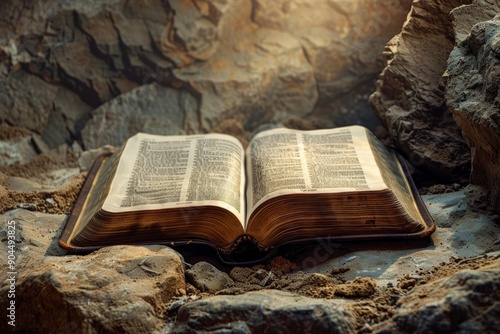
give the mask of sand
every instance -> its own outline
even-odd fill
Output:
[[[17,208],[23,208],[38,212],[69,214],[85,178],[86,174],[79,169],[77,156],[69,146],[64,145],[39,155],[27,164],[19,164],[7,166],[0,166],[0,213]],[[3,134],[9,138],[14,138],[21,135],[18,131],[10,131]]]
[[[198,290],[191,284],[187,283],[186,291],[188,302],[216,295],[234,295],[256,290],[277,289],[315,298],[342,298],[356,301],[354,309],[359,319],[365,319],[367,323],[377,323],[389,318],[394,314],[397,301],[416,287],[451,275],[462,269],[475,269],[491,266],[499,267],[498,255],[484,257],[485,252],[498,252],[500,248],[500,227],[488,219],[487,215],[467,209],[465,193],[456,191],[456,186],[431,186],[423,197],[439,228],[430,239],[410,241],[337,242],[328,240],[295,246],[282,251],[281,255],[265,263],[248,267],[237,267],[229,268],[220,263],[218,267],[227,273],[235,283],[212,294]],[[70,211],[87,173],[80,170],[76,154],[67,147],[44,153],[28,164],[0,168],[0,214],[21,207],[32,211],[57,214],[61,222]],[[52,225],[49,231],[40,225],[34,230],[25,229],[24,233],[32,245],[41,245],[51,239],[51,252],[58,256],[65,253],[60,250],[55,252],[57,237],[62,227],[62,223],[56,231]],[[20,270],[27,272],[36,261],[28,261]],[[362,330],[363,323],[360,321],[358,330]]]

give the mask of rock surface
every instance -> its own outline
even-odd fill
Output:
[[[85,256],[59,256],[65,253],[56,245],[57,241],[53,239],[54,233],[59,230],[62,216],[58,216],[29,213],[23,210],[17,210],[2,218],[2,255],[7,258],[6,246],[7,224],[13,220],[16,228],[15,274],[7,274],[8,268],[2,269],[2,277],[15,278],[15,299],[8,298],[9,285],[2,285],[0,299],[1,305],[7,305],[11,299],[16,301],[16,332],[71,332],[84,330],[88,333],[113,332],[130,333],[149,333],[164,326],[162,319],[174,297],[185,294],[184,272],[182,258],[170,248],[163,246],[149,246],[145,247],[121,246],[105,248]],[[7,333],[8,324],[4,321],[0,326],[2,332]]]
[[[166,125],[161,132],[171,134],[220,131],[228,121],[235,120],[249,133],[265,122],[284,123],[291,127],[325,127],[362,122],[373,128],[379,123],[369,116],[366,95],[383,65],[380,55],[384,45],[400,28],[409,9],[410,0],[392,1],[365,0],[334,2],[325,0],[317,1],[314,6],[304,1],[282,0],[274,2],[242,0],[173,1],[149,0],[128,1],[114,0],[83,2],[48,0],[23,3],[9,1],[0,3],[0,87],[4,93],[0,97],[0,122],[30,130],[40,135],[51,148],[81,139],[82,128],[86,128],[86,145],[93,148],[106,144],[118,145],[137,131],[156,132],[160,126]],[[172,106],[180,98],[167,94],[172,100],[159,122],[125,123],[134,121],[129,112],[118,108],[116,104],[132,102],[137,108],[134,112],[147,118],[149,106],[158,111],[162,105],[137,104],[133,102],[144,85],[153,83],[176,89],[183,98],[192,93],[197,102],[187,108],[178,107],[174,116]],[[103,112],[112,113],[110,109],[125,116],[122,120],[109,120],[109,130],[101,128]],[[144,88],[150,98],[156,95],[150,88]],[[108,102],[122,95],[121,100]]]
[[[292,262],[281,257],[266,265],[232,269],[229,274],[203,261],[190,265],[184,275],[183,259],[175,252],[164,246],[124,246],[108,247],[87,255],[69,255],[56,244],[66,216],[61,214],[47,214],[19,209],[0,214],[0,256],[8,257],[8,221],[16,221],[16,308],[19,330],[26,332],[57,332],[87,328],[90,333],[102,331],[119,332],[212,331],[219,329],[248,332],[276,328],[289,323],[300,329],[325,331],[338,329],[342,332],[374,331],[374,328],[411,330],[395,320],[410,318],[408,327],[419,321],[409,310],[418,309],[421,318],[431,313],[433,322],[450,325],[450,299],[460,307],[464,299],[474,303],[485,298],[485,305],[462,315],[463,323],[467,320],[477,328],[488,329],[489,313],[496,305],[495,295],[486,296],[487,288],[498,284],[498,277],[475,272],[479,268],[500,271],[499,253],[494,250],[499,241],[500,228],[485,216],[468,210],[464,193],[458,192],[445,194],[425,195],[424,200],[439,227],[429,240],[411,240],[385,242],[343,243],[323,241],[306,248],[294,246],[295,254],[283,252]],[[460,269],[474,270],[468,284],[431,283],[438,279],[447,277]],[[8,301],[5,285],[0,290],[0,305]],[[427,286],[432,289],[425,298],[420,291]],[[8,270],[4,265],[0,272],[0,277],[7,277]],[[432,306],[436,300],[443,305],[438,308]],[[451,278],[449,282],[457,282],[458,278]]]
[[[12,128],[4,124],[0,124],[0,166],[7,166],[19,164],[26,164],[33,160],[38,154],[34,136],[38,136],[25,129]]]
[[[411,293],[404,297],[398,302],[396,314],[388,321],[372,328],[378,333],[410,332],[443,333],[490,333],[497,332],[500,325],[499,311],[500,307],[500,259],[497,259],[495,263],[480,270],[467,270],[461,271],[448,278],[436,281],[424,286],[416,287]]]
[[[399,31],[410,5],[410,0],[307,1],[299,0],[172,0],[86,0],[0,1],[0,189],[0,257],[8,259],[8,222],[15,222],[16,318],[18,332],[118,332],[123,333],[292,331],[339,332],[449,331],[490,332],[498,329],[500,228],[487,215],[469,210],[464,191],[424,196],[424,201],[439,228],[427,239],[340,243],[326,239],[305,246],[296,244],[269,262],[249,267],[228,268],[203,254],[195,262],[162,245],[108,247],[86,255],[69,255],[56,244],[62,227],[93,158],[115,149],[107,144],[117,145],[137,131],[178,134],[212,131],[233,133],[245,144],[250,134],[263,123],[279,123],[298,128],[328,127],[350,123],[375,124],[366,114],[367,93],[382,66],[380,53],[389,38]],[[468,147],[459,141],[460,133],[445,107],[443,95],[447,54],[454,45],[449,10],[473,0],[418,0],[401,36],[388,46],[390,62],[382,77],[380,104],[392,136],[413,163],[451,180],[461,180],[466,173]],[[472,5],[459,7],[452,12],[457,43],[456,61],[465,63],[450,70],[450,88],[460,90],[462,78],[467,101],[457,94],[447,102],[456,115],[480,101],[487,111],[490,104],[498,110],[497,39],[497,0],[476,0]],[[499,122],[493,111],[489,120],[474,114],[468,125],[477,132],[487,123],[480,137],[465,133],[481,168],[495,172],[485,162],[487,157],[497,164],[495,156],[485,138]],[[0,306],[5,310],[10,300],[7,266],[0,267]],[[12,329],[2,321],[0,333]],[[491,174],[484,173],[489,179],[481,184],[491,186]],[[468,193],[477,191],[475,186],[463,190]]]
[[[194,333],[199,331],[216,332],[236,332],[240,333],[265,332],[285,333],[290,331],[299,332],[326,333],[354,333],[354,318],[351,313],[350,306],[353,302],[342,300],[319,300],[277,290],[251,292],[237,296],[216,296],[182,306],[179,310],[176,323],[173,329],[173,333]]]
[[[453,17],[456,22],[456,32],[457,46],[451,53],[448,62],[448,73],[449,77],[446,95],[448,105],[455,119],[465,136],[472,152],[472,166],[471,183],[483,186],[489,193],[489,204],[496,212],[500,213],[500,147],[500,25],[500,3],[493,1],[481,0],[453,11]]]
[[[104,104],[92,112],[92,118],[86,125],[82,133],[84,149],[96,149],[104,145],[120,146],[124,141],[137,132],[146,132],[151,134],[168,135],[179,135],[199,132],[197,109],[197,100],[188,92],[184,90],[176,90],[153,83],[138,87]]]
[[[206,262],[198,262],[186,271],[186,277],[188,282],[190,283],[196,288],[203,292],[214,293],[234,285],[234,283],[227,273],[222,272],[212,265]]]
[[[383,71],[377,84],[377,90],[370,98],[371,105],[388,130],[393,144],[405,153],[413,165],[420,167],[444,180],[466,182],[469,176],[470,166],[470,157],[468,148],[461,136],[460,132],[445,104],[443,74],[445,73],[448,56],[454,45],[453,30],[449,14],[452,9],[473,0],[422,0],[413,2],[412,9],[401,33],[393,38],[386,47],[387,66]]]

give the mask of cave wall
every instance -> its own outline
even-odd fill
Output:
[[[375,112],[382,121],[390,134],[392,143],[403,152],[412,164],[434,175],[441,180],[449,182],[468,182],[470,170],[470,152],[462,137],[461,132],[446,105],[445,93],[446,79],[444,75],[446,70],[448,57],[455,44],[453,26],[450,12],[455,8],[472,2],[472,0],[421,0],[413,2],[412,10],[400,33],[389,42],[385,49],[386,65],[377,84],[377,89],[369,98]]]
[[[493,0],[475,0],[473,4],[457,8],[451,13],[455,28],[456,46],[449,56],[447,69],[448,81],[446,92],[447,104],[463,134],[466,141],[471,150],[472,161],[471,184],[478,185],[486,190],[486,197],[481,205],[488,205],[500,215],[500,62],[500,2]]]
[[[369,109],[366,99],[383,64],[381,53],[386,42],[399,31],[410,7],[410,0],[307,1],[297,0],[263,1],[259,0],[200,0],[180,1],[140,0],[68,1],[64,0],[20,1],[8,0],[0,3],[0,121],[5,126],[26,129],[37,135],[50,148],[77,140],[86,150],[106,144],[118,145],[129,136],[139,131],[161,134],[184,134],[217,131],[247,135],[264,123],[279,123],[298,128],[314,128],[360,123],[373,127],[377,124]]]

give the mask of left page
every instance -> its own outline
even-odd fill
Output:
[[[185,207],[208,206],[213,205],[225,208],[231,212],[243,222],[245,216],[244,199],[244,171],[243,167],[244,155],[243,147],[237,139],[227,135],[217,134],[182,136],[162,136],[139,133],[127,141],[108,195],[103,206],[104,210],[110,212],[122,212]]]

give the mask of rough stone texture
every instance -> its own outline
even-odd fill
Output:
[[[398,31],[410,7],[411,0],[399,1],[374,1],[370,0],[352,1],[332,1],[320,0],[313,3],[299,0],[283,0],[273,1],[257,0],[253,16],[255,23],[265,27],[289,32],[297,38],[301,45],[308,60],[312,65],[318,86],[318,90],[321,101],[328,101],[348,92],[361,81],[372,75],[378,75],[381,69],[380,55],[382,50],[380,46],[393,36],[392,31]]]
[[[391,293],[386,297],[394,300],[389,305],[381,299],[387,285],[396,287],[402,275],[411,275],[416,281],[424,283],[429,278],[418,270],[432,271],[452,256],[456,258],[468,257],[467,261],[473,266],[476,260],[499,257],[498,252],[481,256],[498,242],[500,228],[484,215],[467,210],[466,200],[462,192],[424,196],[425,202],[439,227],[429,240],[398,240],[369,243],[317,243],[310,249],[297,248],[304,260],[296,259],[296,264],[307,272],[282,274],[274,267],[272,277],[264,267],[232,269],[229,280],[225,273],[204,262],[199,262],[183,273],[180,256],[163,246],[138,247],[128,246],[109,247],[85,256],[70,256],[56,244],[66,216],[16,209],[0,215],[0,257],[8,258],[7,227],[9,221],[16,221],[16,300],[18,332],[52,333],[67,332],[151,332],[156,333],[194,331],[221,332],[227,331],[256,332],[290,332],[290,328],[303,332],[317,331],[332,332],[368,332],[373,325],[392,316],[396,301],[402,294]],[[411,321],[419,321],[428,314],[434,320],[444,319],[445,325],[455,312],[448,312],[446,301],[450,299],[462,306],[460,296],[466,296],[473,305],[487,295],[489,277],[481,278],[464,285],[433,285],[433,290],[426,295],[412,292],[412,298],[402,299],[398,307],[405,310],[427,310]],[[495,312],[498,302],[486,309],[498,288],[497,283],[483,304],[474,309],[466,317],[474,315],[478,322],[474,328],[484,328],[486,333],[491,312]],[[0,307],[7,301],[6,286],[0,287]],[[196,282],[212,287],[213,292],[224,295],[212,298],[209,292]],[[347,268],[342,276],[332,275],[334,269]],[[247,292],[247,288],[260,291],[236,296],[226,294]],[[433,308],[434,297],[439,298],[442,308]],[[8,270],[4,265],[0,270],[0,278],[4,279]],[[7,332],[6,322],[0,322],[0,332]],[[442,286],[447,289],[446,296],[438,294]],[[292,291],[301,295],[273,290],[278,288]],[[395,324],[386,322],[382,328],[394,328]],[[500,265],[497,259],[493,268],[498,272]],[[411,314],[395,313],[403,319]],[[262,282],[267,276],[271,278],[267,283]],[[435,314],[442,311],[441,318]]]
[[[37,155],[37,151],[32,143],[33,141],[31,136],[27,136],[14,140],[0,140],[0,166],[7,166],[17,164],[25,164],[34,159]]]
[[[243,138],[263,123],[271,122],[297,126],[330,126],[358,120],[350,105],[365,107],[362,101],[371,79],[380,68],[380,49],[403,21],[409,0],[310,1],[212,0],[202,1],[120,0],[79,1],[53,0],[26,1],[0,1],[0,121],[1,139],[5,144],[23,142],[27,162],[32,155],[81,138],[83,127],[86,150],[109,142],[117,145],[136,131],[167,131],[172,134],[233,130]],[[0,256],[7,259],[7,221],[16,220],[16,296],[18,332],[190,332],[203,331],[221,332],[310,331],[319,332],[418,331],[493,332],[499,327],[499,263],[488,270],[463,272],[443,281],[426,283],[416,269],[429,270],[453,256],[476,256],[498,247],[499,227],[483,214],[468,212],[463,193],[424,197],[439,229],[427,240],[362,243],[317,243],[310,251],[298,249],[303,255],[304,280],[290,273],[290,284],[278,286],[278,275],[264,269],[238,281],[204,262],[194,266],[184,275],[181,257],[164,246],[107,248],[85,256],[67,255],[56,243],[66,215],[50,215],[35,211],[14,210],[0,216]],[[431,145],[456,164],[438,169],[458,178],[462,145],[441,140],[447,131],[439,124],[455,124],[444,110],[441,81],[447,58],[440,51],[453,46],[447,11],[464,1],[415,1],[414,15],[399,42],[399,48],[415,58],[393,57],[391,65],[417,65],[386,70],[386,89],[403,87],[404,91],[391,99],[401,101],[388,112],[396,119],[398,110],[422,110],[399,122],[396,139],[410,139],[408,145]],[[27,172],[33,166],[21,166],[25,174],[10,178],[0,172],[0,199],[14,192],[30,206],[33,198],[51,206],[59,200],[45,186],[31,181],[41,175]],[[76,142],[70,146],[79,158],[75,165],[50,176],[52,187],[87,168],[98,153],[113,150],[109,147],[84,151]],[[384,297],[395,301],[400,295],[381,296],[386,286],[395,286],[402,274],[412,274],[421,285],[397,305],[382,302]],[[458,41],[463,41],[476,22],[466,12],[476,12],[478,22],[490,19],[475,7],[461,7],[453,12]],[[241,283],[253,280],[251,288],[312,289],[307,295],[336,297],[340,294],[354,300],[310,298],[274,290],[262,290],[238,296],[207,297],[211,293],[242,293]],[[484,87],[495,88],[496,72],[491,71],[471,95],[482,93],[498,108],[498,96]],[[457,48],[481,45],[482,27]],[[20,137],[4,137],[5,126],[27,129]],[[6,309],[7,287],[1,283],[0,306]],[[406,151],[413,163],[421,163],[420,152]],[[498,62],[481,51],[487,69]],[[334,294],[325,294],[326,282],[332,286],[340,278]],[[396,309],[396,317],[372,328],[373,323],[391,316]],[[495,0],[476,1],[473,6],[496,4]],[[498,19],[481,24],[488,32]],[[8,269],[1,266],[0,276],[3,283]],[[0,332],[7,332],[6,321],[0,322]],[[350,269],[337,279],[339,268]],[[430,81],[411,81],[426,75]],[[480,50],[497,49],[495,43]],[[322,285],[307,285],[313,280]]]
[[[349,311],[352,302],[341,300],[324,300],[305,297],[277,290],[251,292],[237,296],[217,296],[198,301],[182,306],[178,312],[177,319],[173,332],[180,333],[194,333],[201,330],[212,333],[231,332],[246,333],[257,332],[261,333],[270,332],[277,333],[300,332],[323,333],[354,333],[354,319]]]
[[[164,131],[173,134],[218,131],[230,120],[235,120],[249,133],[263,123],[283,123],[291,127],[326,127],[352,123],[364,123],[375,128],[377,121],[363,114],[371,115],[366,102],[366,93],[373,84],[374,77],[382,68],[380,54],[387,40],[398,31],[409,9],[410,0],[394,1],[365,0],[336,2],[321,0],[313,5],[306,1],[284,0],[275,2],[240,0],[169,1],[155,0],[136,0],[73,1],[42,0],[20,2],[3,0],[0,4],[0,86],[4,92],[0,98],[0,122],[28,129],[40,135],[51,147],[81,139],[81,131],[91,117],[90,111],[139,86],[155,82],[176,89],[189,89],[199,101],[193,113],[177,116],[189,123],[172,122]],[[136,127],[132,124],[130,131],[118,132],[116,138],[110,138],[116,132],[102,133],[108,144],[117,144],[125,134],[133,135]],[[143,127],[142,131],[155,132],[155,128]],[[101,123],[94,120],[89,126]]]
[[[184,90],[176,90],[153,83],[141,86],[110,101],[92,112],[92,118],[86,125],[82,133],[84,149],[95,149],[107,144],[119,146],[127,139],[138,132],[146,132],[152,134],[175,135],[191,133],[199,131],[197,112],[197,100],[188,92]]]
[[[9,221],[15,221],[16,233],[15,255],[16,277],[16,331],[22,333],[143,333],[160,332],[164,325],[163,319],[174,297],[185,294],[184,272],[182,258],[170,248],[163,246],[149,246],[145,247],[127,246],[108,247],[84,256],[69,256],[57,243],[66,215],[46,214],[19,209],[0,215],[0,255],[6,259],[8,254],[7,227]],[[10,288],[3,282],[0,289],[0,304],[3,310],[9,301],[7,291]],[[4,320],[0,324],[0,332],[9,333],[12,328]],[[5,265],[0,268],[0,276],[5,283],[9,269]]]
[[[0,121],[28,129],[41,135],[44,141],[51,147],[56,147],[63,143],[70,143],[79,136],[81,130],[88,117],[91,108],[80,100],[76,94],[62,87],[48,83],[36,76],[28,74],[23,71],[17,71],[3,78],[0,73],[0,91]]]
[[[24,257],[16,259],[17,275],[14,275],[16,280],[16,332],[71,332],[100,333],[104,332],[135,333],[149,333],[160,330],[164,325],[162,320],[174,296],[185,295],[184,273],[182,260],[176,252],[166,246],[149,246],[145,247],[121,246],[105,248],[85,256],[54,256],[61,252],[54,249],[37,259],[27,259],[27,249],[18,245],[25,242],[31,247],[45,248],[44,244],[39,242],[31,244],[22,240],[27,236],[22,227],[22,215],[27,215],[21,212],[21,220],[19,214],[12,218],[18,226],[16,254],[22,253]],[[0,302],[3,308],[9,302],[7,291],[9,287],[2,284]],[[4,320],[0,326],[1,332],[7,332],[7,324]],[[10,277],[7,271],[6,267],[2,272],[2,277]],[[2,253],[6,259],[6,251],[2,246]],[[7,239],[2,236],[3,244]]]
[[[467,270],[461,271],[450,277],[436,281],[421,287],[417,287],[408,295],[404,297],[398,302],[396,314],[387,322],[374,326],[374,331],[378,333],[412,332],[429,333],[490,333],[497,332],[500,325],[500,259],[497,259],[496,263],[489,268],[485,268],[481,270]]]
[[[455,38],[455,44],[457,45],[469,35],[473,26],[477,23],[490,20],[499,13],[499,3],[495,0],[474,0],[474,2],[469,5],[465,5],[455,8],[450,14],[454,28]]]
[[[206,262],[201,261],[197,263],[190,268],[186,272],[186,277],[189,283],[198,289],[203,292],[215,293],[226,288],[228,288],[234,285],[234,282],[228,274],[222,272],[212,265]]]
[[[86,151],[82,151],[78,159],[78,164],[81,171],[89,171],[92,167],[97,158],[101,155],[109,155],[116,152],[117,148],[113,146],[107,146],[109,145],[95,149],[91,149]]]
[[[401,25],[409,7],[409,1],[399,2],[384,2],[368,0],[343,2],[317,1],[312,6],[309,2],[291,0],[277,1],[255,1],[253,7],[248,2],[238,1],[226,12],[226,16],[234,16],[233,25],[221,30],[219,48],[208,61],[194,64],[174,71],[176,77],[189,83],[202,96],[201,109],[202,129],[206,132],[229,117],[239,119],[247,130],[251,131],[261,124],[271,122],[296,127],[296,119],[311,118],[325,127],[360,121],[361,112],[355,112],[357,117],[350,118],[340,112],[343,106],[349,106],[351,116],[356,105],[354,96],[344,100],[345,94],[355,90],[359,94],[358,86],[367,81],[371,82],[383,67],[380,60],[381,47]],[[374,11],[386,19],[367,16],[367,7],[372,15]],[[366,119],[367,123],[374,124],[373,120]]]
[[[447,58],[454,45],[453,30],[449,13],[453,9],[472,0],[422,0],[413,2],[413,7],[401,33],[393,38],[386,47],[387,65],[377,83],[377,90],[370,98],[371,105],[388,130],[393,144],[406,154],[411,163],[432,173],[444,180],[467,182],[470,170],[470,154],[460,132],[445,104],[443,75],[446,69]]]
[[[500,213],[500,88],[500,14],[500,3],[496,1],[477,1],[473,4],[458,9],[453,12],[453,17],[456,22],[456,32],[457,46],[451,53],[448,62],[448,85],[446,94],[447,103],[463,133],[472,152],[472,170],[470,182],[484,187],[489,193],[489,203],[496,212]]]
[[[258,125],[268,122],[283,122],[292,117],[304,117],[312,111],[318,97],[317,86],[312,67],[308,62],[297,39],[285,32],[272,31],[262,28],[247,36],[241,38],[242,42],[236,46],[231,45],[222,47],[210,60],[204,63],[199,63],[174,71],[176,77],[189,83],[202,97],[200,109],[202,130],[208,131],[225,119],[230,118],[240,119],[246,129],[252,130]]]
[[[8,1],[1,4],[2,15],[9,20],[10,24],[2,20],[0,27],[1,40],[0,45],[0,76],[5,87],[0,110],[0,120],[16,126],[28,128],[42,135],[52,147],[80,138],[80,133],[90,116],[88,112],[111,98],[128,91],[140,84],[149,81],[155,81],[156,69],[151,69],[150,65],[171,67],[170,63],[155,51],[161,47],[161,36],[168,12],[164,9],[161,1],[137,1],[133,3],[111,0],[92,3],[68,1],[42,0],[23,3]]]

